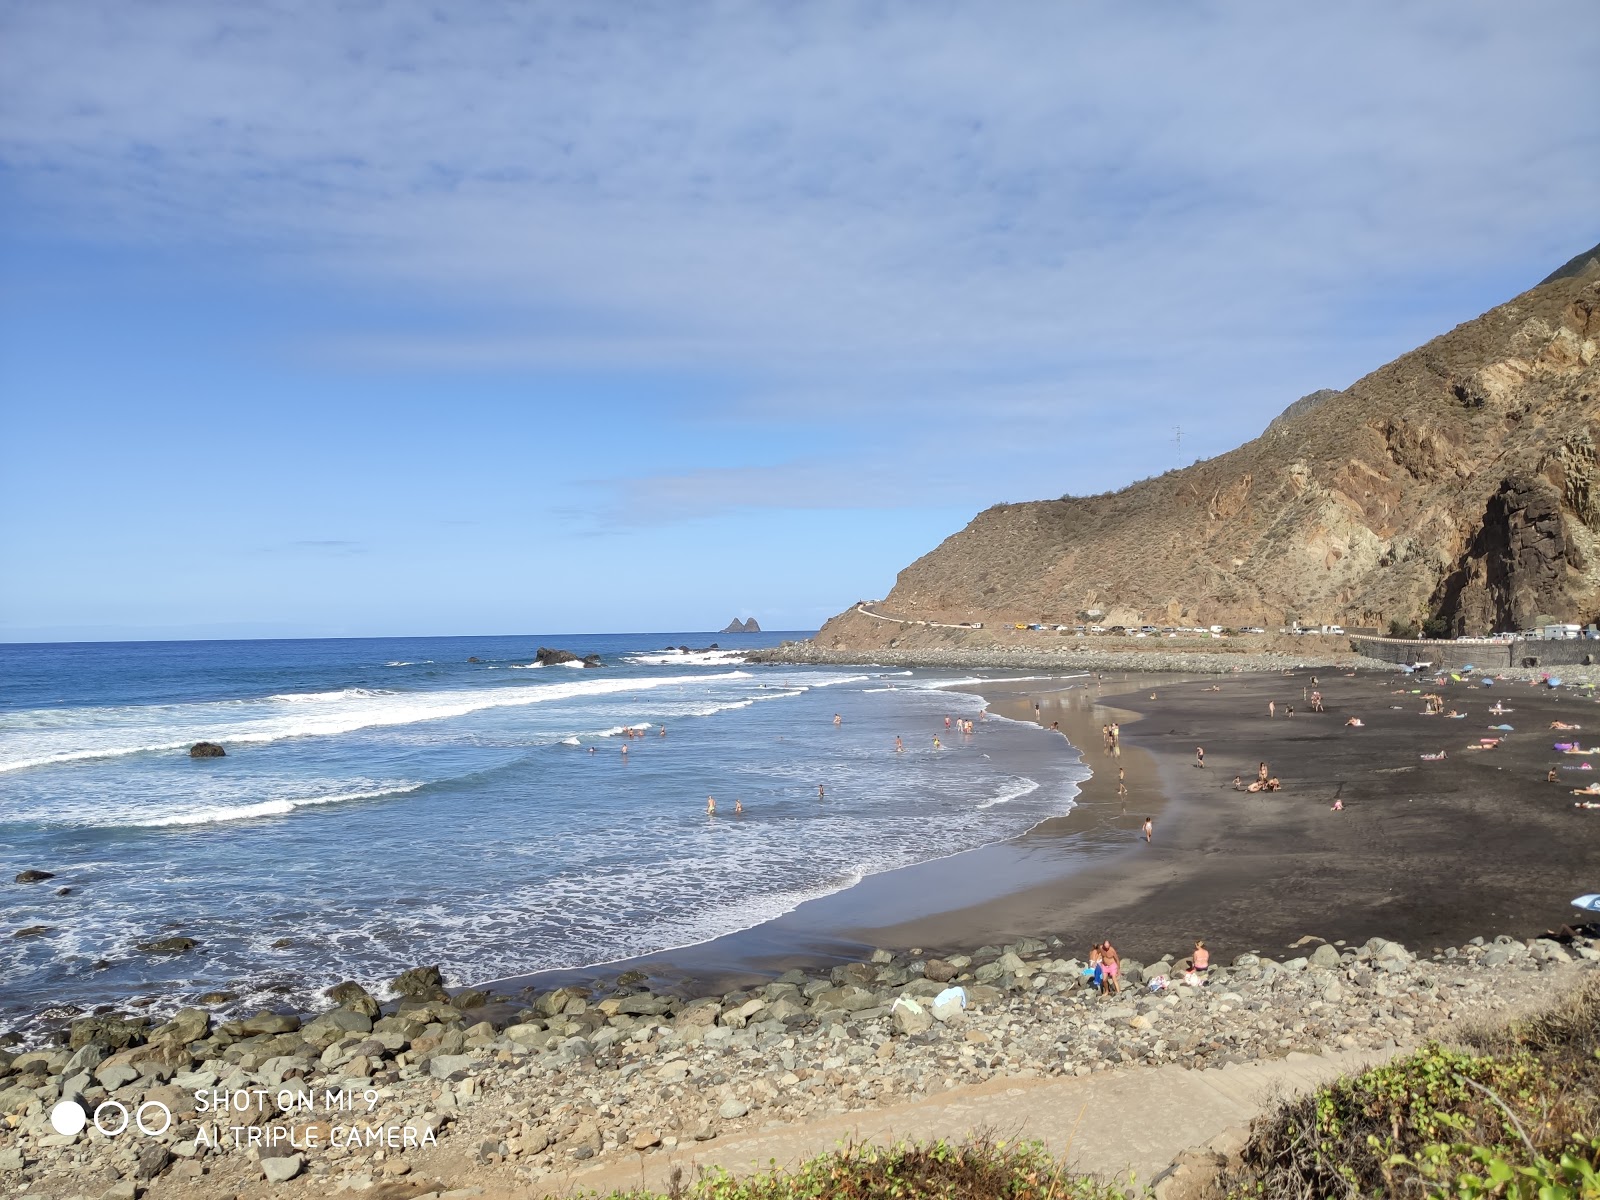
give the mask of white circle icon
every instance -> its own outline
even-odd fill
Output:
[[[51,1110],[50,1119],[51,1124],[58,1134],[69,1136],[75,1135],[83,1130],[87,1122],[87,1115],[83,1107],[75,1101],[65,1100],[56,1104]]]

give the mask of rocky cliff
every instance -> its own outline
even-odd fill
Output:
[[[1600,613],[1600,495],[1595,446],[1600,438],[1600,246],[1521,295],[1339,390],[1317,392],[1290,405],[1261,436],[1233,451],[1110,494],[995,506],[901,572],[893,590],[872,611],[917,622],[1075,622],[1091,611],[1106,625],[1218,623],[1275,627],[1291,621],[1382,627],[1440,616],[1457,629],[1477,631],[1525,626],[1541,613],[1584,622]],[[824,646],[879,646],[918,628],[851,610],[827,622],[817,641]]]

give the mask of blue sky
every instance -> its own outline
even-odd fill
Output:
[[[1352,379],[1521,290],[1599,237],[1600,141],[1594,128],[1600,13],[1589,0],[1530,4],[793,4],[9,3],[0,14],[0,640],[695,629],[751,613],[769,628],[804,628],[891,585],[894,572],[991,503],[1106,490],[1238,445],[1299,395]]]

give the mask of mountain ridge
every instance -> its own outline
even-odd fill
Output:
[[[1107,623],[1280,625],[1297,621],[1381,628],[1436,618],[1455,631],[1523,627],[1543,613],[1584,621],[1600,613],[1600,367],[1600,246],[1574,258],[1531,289],[1372,371],[1343,390],[1317,391],[1290,404],[1258,437],[1226,453],[1110,493],[993,506],[902,571],[881,607],[912,622],[1073,622],[1092,609]],[[852,609],[825,623],[817,642],[842,648],[887,645],[897,628]]]

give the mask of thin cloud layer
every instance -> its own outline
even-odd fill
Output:
[[[668,372],[729,381],[689,415],[718,429],[783,424],[802,412],[827,425],[844,467],[801,455],[777,472],[749,462],[688,464],[610,484],[610,511],[696,516],[759,502],[801,507],[967,502],[1096,489],[1179,460],[1138,446],[1200,415],[1193,453],[1213,453],[1251,433],[1303,390],[1336,385],[1474,311],[1448,289],[1536,278],[1593,238],[1600,155],[1591,120],[1600,25],[1586,0],[1515,10],[1497,4],[1296,6],[616,5],[138,5],[13,5],[0,16],[0,154],[14,227],[118,245],[251,248],[281,272],[371,295],[413,294],[453,318],[421,332],[355,321],[305,334],[295,351],[310,361],[386,369]]]

